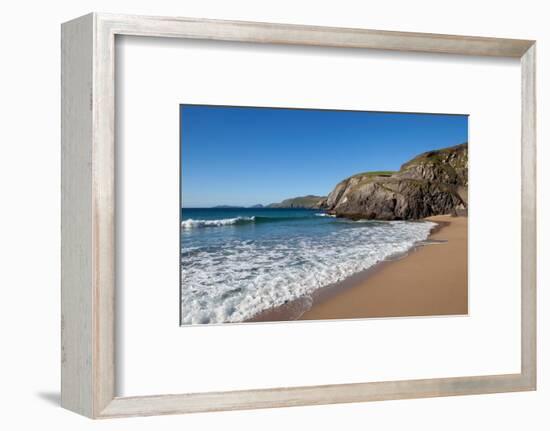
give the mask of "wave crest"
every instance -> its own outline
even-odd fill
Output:
[[[248,223],[255,221],[255,216],[245,217],[240,216],[238,217],[222,219],[207,220],[199,219],[188,219],[181,222],[181,227],[184,229],[198,228],[205,227],[216,227],[234,225]]]

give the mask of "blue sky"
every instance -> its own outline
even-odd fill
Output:
[[[374,170],[398,170],[401,164],[422,152],[463,143],[468,140],[468,117],[464,115],[421,114],[343,111],[180,105],[182,202],[184,207],[208,207],[218,205],[246,206],[276,202],[288,198],[310,194],[325,195],[341,180],[356,173]]]

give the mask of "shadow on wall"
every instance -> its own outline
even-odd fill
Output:
[[[43,391],[41,392],[37,392],[36,395],[39,398],[50,404],[57,406],[61,406],[61,397],[60,392],[47,391]]]

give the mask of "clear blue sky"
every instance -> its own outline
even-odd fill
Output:
[[[421,114],[287,109],[180,105],[182,201],[184,207],[208,207],[218,205],[250,206],[256,204],[267,204],[288,198],[310,194],[325,195],[341,180],[356,173],[374,170],[398,170],[401,164],[422,152],[463,143],[468,140],[468,116],[462,115]]]

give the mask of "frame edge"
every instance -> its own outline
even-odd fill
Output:
[[[371,49],[432,53],[521,58],[535,41],[529,40],[472,36],[362,29],[358,28],[346,28],[260,22],[223,20],[176,17],[166,17],[123,15],[96,13],[97,18],[118,35],[136,35],[154,37],[168,37],[256,43]]]
[[[92,83],[93,57],[94,14],[89,14],[63,24],[61,29],[61,200],[61,407],[92,418],[94,388],[93,359],[92,246],[92,213],[91,209],[93,116],[93,88]]]
[[[485,394],[508,392],[516,392],[529,390],[529,385],[522,374],[410,380],[300,387],[263,389],[239,391],[128,397],[115,398],[100,415],[101,419],[140,416],[181,414],[235,410],[244,410],[344,403],[367,402],[389,400]]]
[[[536,43],[534,42],[521,58],[521,97],[522,105],[521,110],[522,120],[521,129],[521,169],[522,173],[521,196],[522,211],[521,238],[521,283],[522,291],[521,295],[522,343],[522,356],[521,360],[522,368],[522,374],[531,390],[536,390],[537,376],[536,318],[537,312],[536,294],[537,276],[537,233],[536,184],[537,180],[536,169],[537,165],[536,156]]]

